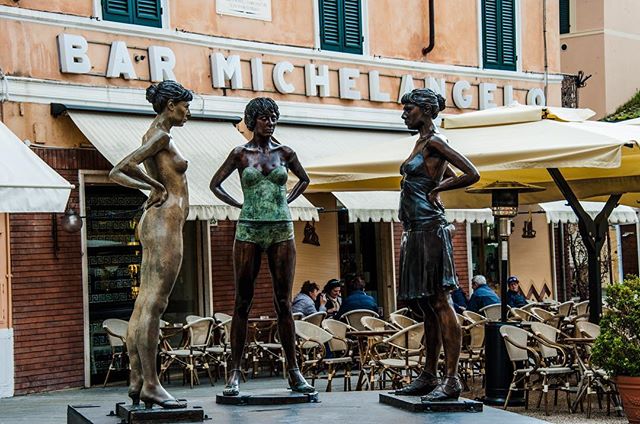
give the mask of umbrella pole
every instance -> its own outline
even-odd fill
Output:
[[[589,321],[595,323],[599,323],[602,310],[602,293],[601,272],[599,260],[601,250],[607,237],[608,225],[608,219],[614,209],[617,205],[622,195],[621,193],[611,194],[602,210],[598,214],[594,220],[585,212],[578,199],[559,169],[553,168],[547,168],[548,172],[578,218],[578,227],[581,238],[587,250],[588,256],[589,307],[590,311]]]

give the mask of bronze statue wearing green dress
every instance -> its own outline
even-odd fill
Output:
[[[253,137],[249,142],[234,149],[212,178],[210,188],[219,199],[232,206],[242,208],[237,225],[233,253],[236,296],[231,331],[231,374],[222,394],[236,397],[239,393],[239,382],[242,375],[240,368],[247,335],[247,325],[257,277],[263,251],[267,254],[273,284],[275,309],[277,314],[279,336],[285,356],[290,387],[294,392],[311,393],[316,390],[307,383],[298,368],[295,352],[295,332],[291,309],[291,294],[295,268],[296,254],[292,221],[288,205],[305,190],[309,183],[309,178],[292,149],[279,143],[272,137],[279,117],[279,109],[271,98],[255,98],[248,103],[245,110],[245,124],[253,133]],[[245,202],[241,204],[223,189],[222,184],[236,169],[239,173]],[[289,170],[297,177],[298,181],[287,196],[286,185]]]

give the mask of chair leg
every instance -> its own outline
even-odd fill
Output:
[[[510,384],[509,389],[504,405],[503,404],[503,409],[506,410],[512,394],[512,391],[515,387],[516,374],[514,372],[514,375]]]
[[[549,417],[548,398],[548,393],[549,387],[547,377],[545,374],[543,381],[543,391],[544,395],[545,411],[545,415]]]
[[[114,365],[116,357],[116,356],[112,354],[112,358],[103,384],[103,388],[105,388],[107,384],[110,373],[111,373],[112,369],[115,369]]]
[[[208,363],[206,362],[204,362],[203,366],[207,371],[210,381],[211,386],[214,386],[214,384],[212,376],[210,367]]]

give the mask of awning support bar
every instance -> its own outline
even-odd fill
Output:
[[[578,226],[580,235],[588,254],[588,274],[589,292],[590,322],[599,323],[602,310],[602,288],[600,262],[599,259],[601,250],[606,240],[608,229],[608,220],[613,210],[617,205],[622,195],[621,193],[611,194],[604,207],[593,220],[590,215],[586,213],[573,191],[559,169],[555,168],[547,168],[548,172],[578,218]]]

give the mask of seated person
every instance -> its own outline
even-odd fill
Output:
[[[326,303],[326,298],[323,299],[323,296],[319,296],[320,290],[319,286],[314,281],[305,281],[302,286],[300,293],[297,294],[292,303],[291,309],[292,313],[302,313],[305,317],[320,311],[326,311],[325,305]],[[319,307],[316,309],[315,301],[319,297]]]
[[[496,293],[487,285],[486,278],[481,275],[477,275],[472,278],[472,287],[474,291],[470,299],[469,300],[467,310],[479,313],[480,309],[487,306],[500,303],[500,299]]]
[[[459,287],[451,292],[451,297],[454,308],[456,313],[460,314],[467,309],[468,300],[466,294],[462,289],[463,288]]]
[[[373,297],[366,294],[364,291],[366,284],[363,278],[359,275],[355,275],[347,281],[348,296],[344,299],[336,317],[338,319],[348,312],[359,309],[367,309],[377,313],[378,309],[377,303]]]
[[[512,307],[520,308],[528,303],[524,296],[520,293],[519,288],[519,279],[515,276],[510,276],[507,280],[508,289],[507,294],[507,304]]]
[[[319,308],[323,296],[326,300],[325,308],[327,313],[327,317],[332,318],[337,314],[339,310],[342,303],[341,290],[342,286],[342,282],[337,279],[330,279],[325,285],[322,291],[322,294],[316,298],[316,307]]]

